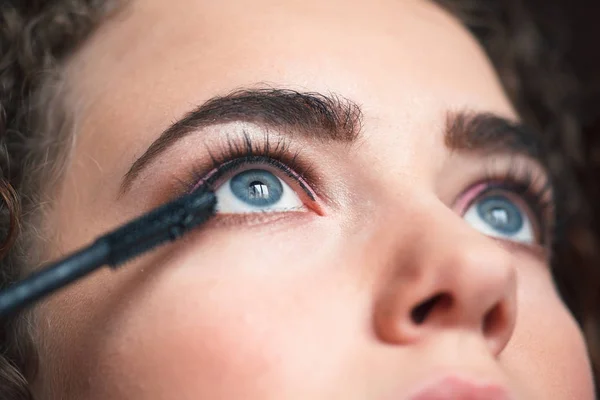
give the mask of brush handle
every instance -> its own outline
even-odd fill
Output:
[[[142,254],[165,242],[174,241],[187,232],[208,220],[215,212],[216,198],[213,192],[207,192],[197,191],[179,198],[155,209],[108,234],[104,235],[101,239],[106,239],[109,243],[111,251],[107,262],[111,267],[115,268],[137,256]]]
[[[105,264],[111,250],[109,242],[105,240],[99,240],[90,246],[79,251],[68,257],[33,274],[2,292],[0,292],[0,317],[3,317],[31,304],[51,293],[88,274],[99,267]]]
[[[67,257],[44,268],[12,286],[0,292],[0,318],[5,317],[17,311],[85,276],[104,265],[116,268],[130,260],[164,243],[176,240],[184,234],[208,220],[215,213],[216,199],[214,192],[197,190],[155,209],[103,236],[87,247]]]

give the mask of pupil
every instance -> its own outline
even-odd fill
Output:
[[[230,179],[230,189],[235,197],[247,204],[256,207],[263,207],[272,206],[279,202],[283,195],[283,187],[281,181],[274,175],[266,170],[254,169],[239,173]]]
[[[505,197],[501,196],[493,196],[485,199],[478,204],[477,210],[480,217],[484,220],[494,229],[504,234],[517,234],[523,226],[523,219],[522,214],[518,207],[511,201]]]

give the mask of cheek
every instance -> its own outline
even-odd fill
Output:
[[[239,291],[236,280],[232,279],[230,285],[224,285],[218,288],[210,288],[199,285],[172,285],[166,282],[156,289],[145,303],[122,314],[116,324],[120,327],[101,348],[108,350],[99,361],[111,374],[96,374],[97,387],[107,391],[106,396],[114,396],[118,392],[124,398],[144,398],[142,388],[150,391],[158,398],[187,398],[192,392],[201,398],[242,398],[244,393],[260,394],[263,387],[268,387],[279,362],[279,357],[291,357],[293,348],[287,348],[281,342],[287,327],[292,327],[289,321],[278,316],[276,310],[266,310],[261,300],[273,297],[272,293],[261,292],[260,299],[253,299]],[[201,303],[195,300],[196,296],[211,299]],[[271,320],[277,317],[279,321],[279,327],[273,325]],[[119,383],[124,377],[132,385]],[[173,293],[172,288],[177,288],[178,294]],[[252,286],[252,281],[244,283]]]
[[[518,312],[517,323],[514,334],[502,356],[514,380],[521,383],[523,388],[530,388],[534,390],[535,398],[578,399],[593,400],[593,381],[590,364],[584,338],[576,322],[554,288],[546,272],[524,269],[519,277]]]
[[[345,332],[356,332],[355,316],[350,314],[352,294],[343,284],[344,276],[326,266],[332,263],[323,252],[309,252],[310,243],[295,240],[293,249],[253,244],[250,239],[234,246],[237,251],[225,251],[222,244],[213,252],[202,249],[167,260],[144,286],[122,299],[110,318],[102,328],[105,332],[101,340],[88,344],[96,348],[86,354],[95,358],[92,369],[79,376],[90,383],[81,397],[91,399],[155,398],[160,399],[217,398],[295,398],[294,389],[302,388],[303,395],[309,393],[322,394],[327,383],[338,381],[334,376],[342,372],[350,338]],[[261,261],[249,263],[248,258]]]

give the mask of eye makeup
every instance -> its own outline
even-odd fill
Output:
[[[535,228],[538,244],[549,249],[555,234],[557,216],[554,197],[554,189],[548,174],[529,160],[515,157],[503,166],[493,158],[483,161],[486,163],[483,177],[466,189],[453,204],[453,208],[461,215],[478,200],[494,194],[504,194],[522,208],[524,213],[530,217]]]
[[[321,214],[321,210],[317,203],[317,192],[311,184],[316,179],[312,169],[309,164],[303,161],[299,151],[292,151],[288,142],[278,137],[274,138],[265,132],[262,140],[257,141],[244,131],[241,136],[229,136],[225,146],[220,146],[216,150],[206,147],[211,159],[210,166],[198,164],[193,164],[188,170],[184,179],[179,181],[183,192],[193,192],[198,186],[205,186],[214,190],[225,180],[240,172],[252,168],[260,168],[271,171],[278,175],[283,175],[290,184],[300,190],[308,203],[307,207]]]
[[[179,180],[181,193],[193,191],[196,187],[205,185],[212,190],[217,190],[224,182],[240,173],[252,169],[261,169],[271,172],[290,185],[301,198],[308,210],[323,215],[319,202],[327,188],[318,186],[325,180],[317,172],[315,167],[321,166],[314,160],[303,156],[298,144],[289,142],[279,135],[262,132],[262,137],[243,130],[238,133],[228,133],[224,139],[204,143],[210,162],[207,157],[191,164],[184,173],[184,179]],[[556,211],[553,188],[548,172],[538,163],[525,157],[516,155],[508,156],[475,157],[472,162],[478,164],[479,176],[451,204],[452,208],[461,215],[474,203],[487,196],[499,195],[505,197],[517,207],[531,222],[534,232],[536,246],[541,246],[549,250],[556,232]],[[275,214],[284,212],[279,210],[268,211],[264,210],[263,214]],[[236,218],[245,213],[240,212],[232,216]]]
[[[44,267],[6,289],[0,292],[0,318],[17,312],[22,309],[76,281],[87,276],[106,264],[115,270],[129,261],[163,244],[177,240],[190,231],[207,222],[215,213],[217,200],[214,193],[204,187],[198,187],[195,191],[182,196],[170,202],[152,210],[100,237],[90,244],[62,259]]]

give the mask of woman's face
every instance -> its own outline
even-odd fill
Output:
[[[216,190],[220,210],[214,221],[179,241],[140,258],[116,272],[104,270],[59,294],[38,309],[38,328],[42,367],[36,390],[48,399],[467,399],[541,399],[592,399],[593,385],[583,337],[555,288],[548,263],[553,218],[552,193],[544,168],[535,157],[536,136],[518,125],[518,118],[481,47],[455,19],[428,1],[206,0],[137,0],[113,16],[66,66],[66,102],[74,120],[76,140],[54,208],[46,220],[53,233],[48,260],[73,251],[105,232],[203,182]],[[409,397],[430,386],[438,396]],[[440,394],[453,388],[455,397]]]

